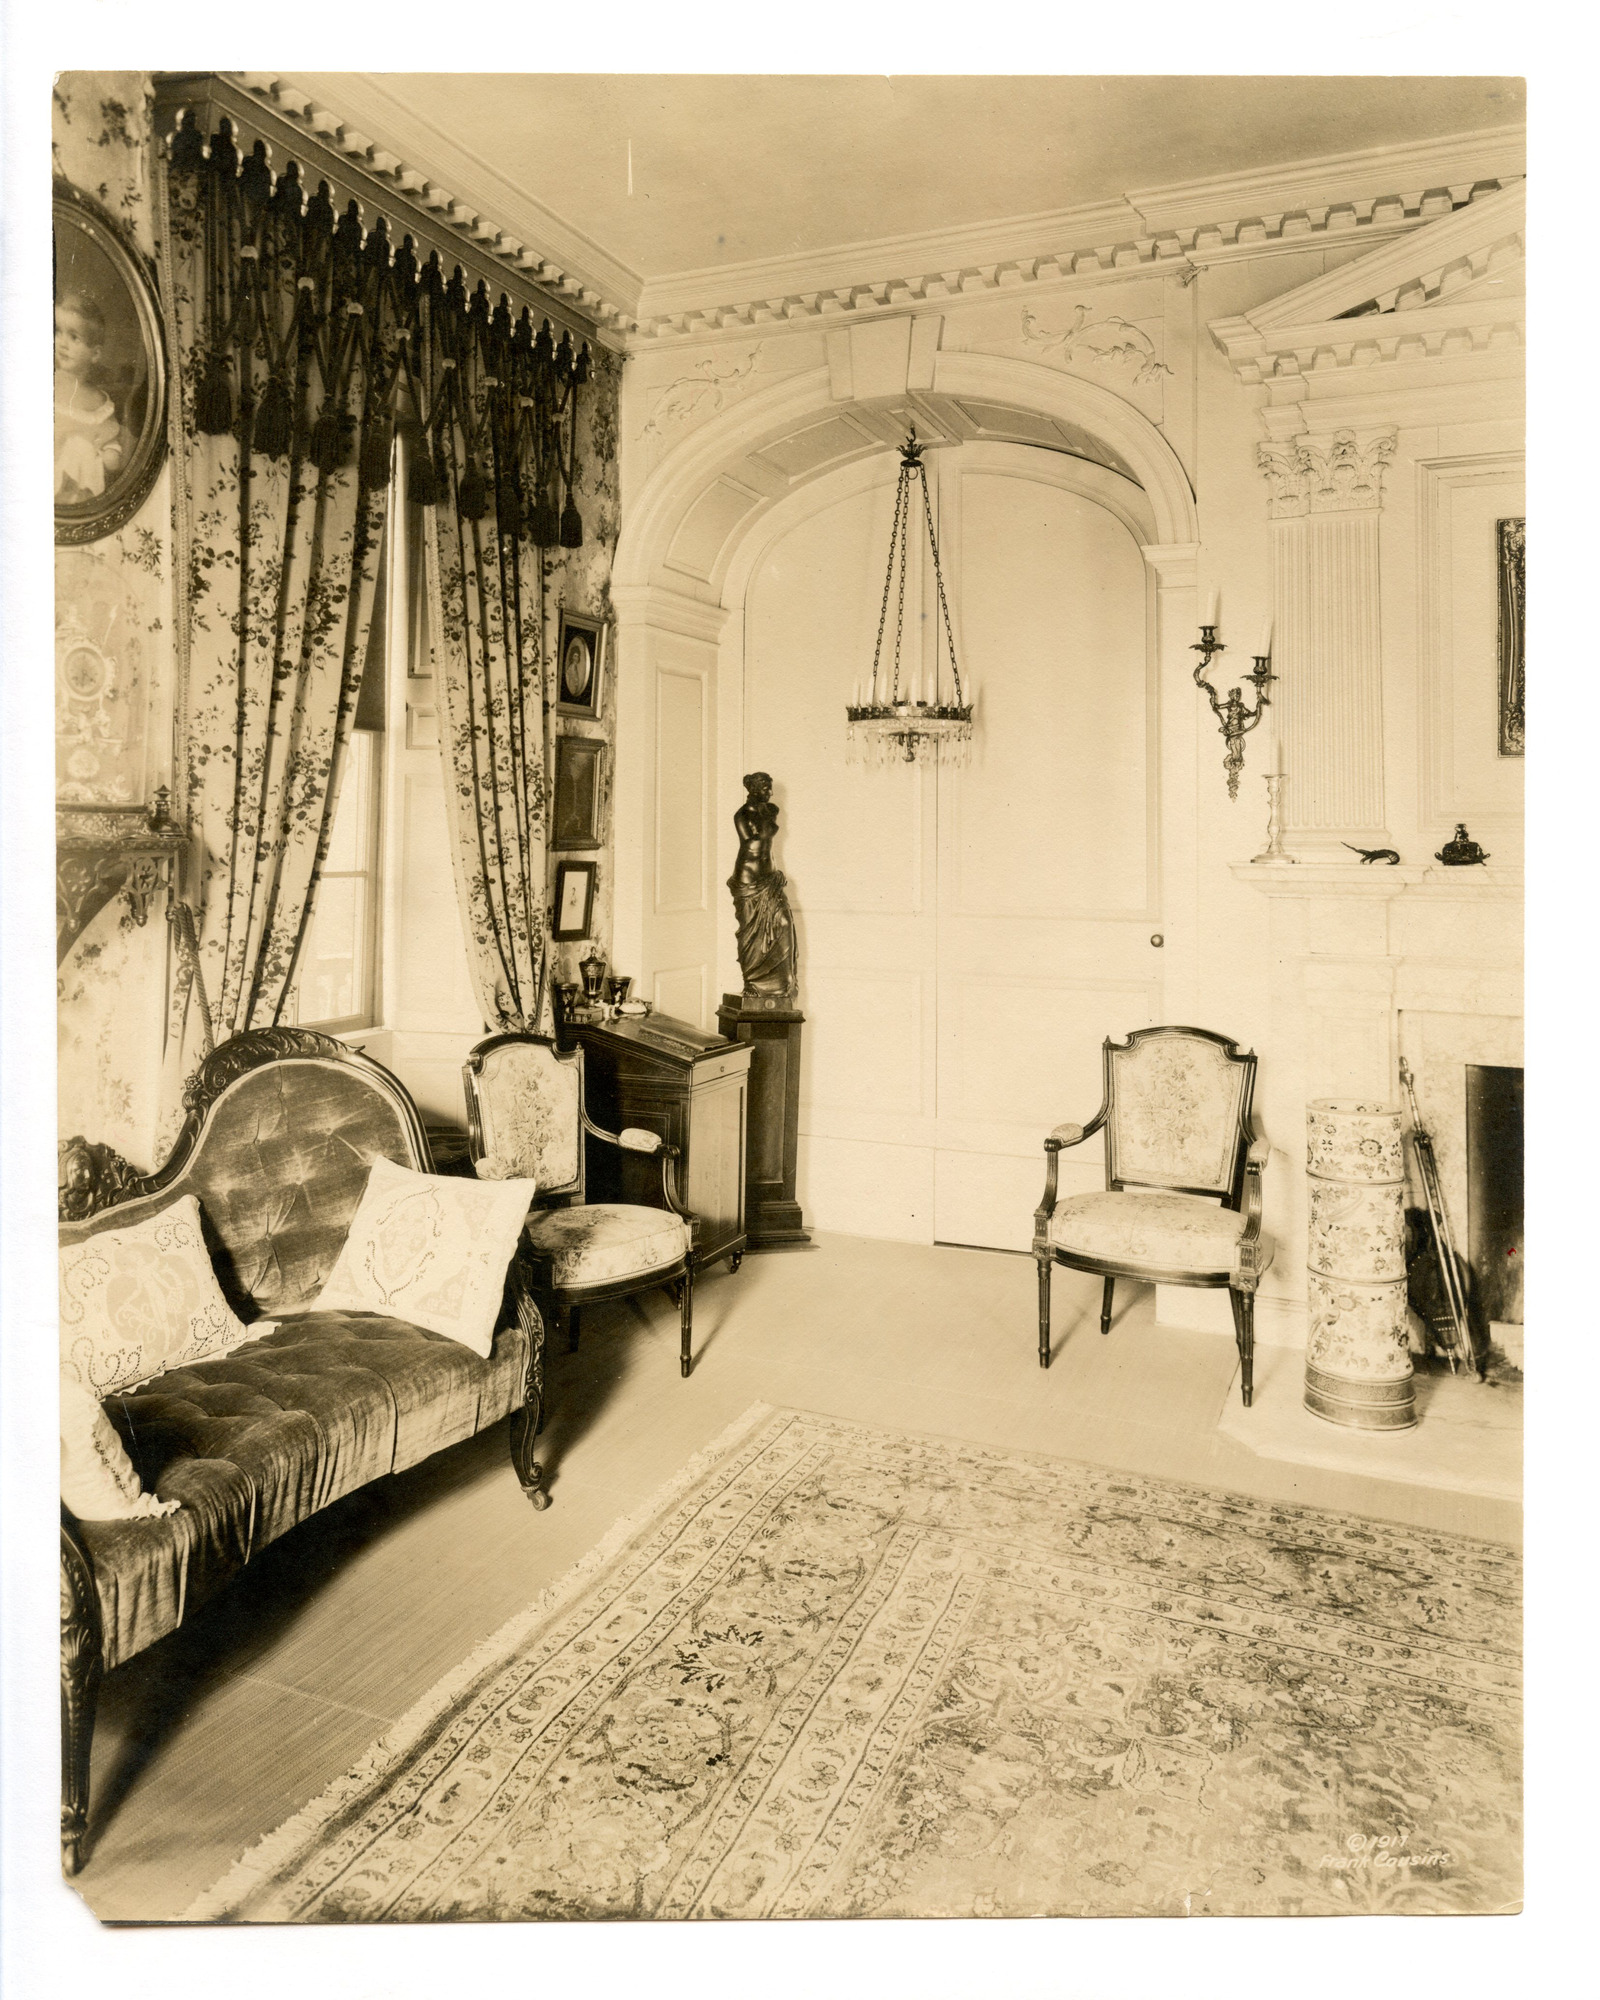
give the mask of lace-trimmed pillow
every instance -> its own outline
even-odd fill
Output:
[[[314,1305],[314,1310],[337,1309],[383,1313],[463,1343],[485,1359],[489,1356],[504,1294],[506,1274],[538,1184],[532,1179],[477,1181],[416,1173],[383,1158],[373,1160],[366,1187],[338,1259]]]
[[[119,1437],[95,1394],[64,1371],[60,1383],[60,1426],[61,1499],[79,1520],[97,1521],[157,1517],[178,1511],[178,1500],[163,1501],[145,1491]]]
[[[251,1337],[221,1294],[203,1237],[198,1199],[189,1194],[150,1218],[124,1229],[106,1229],[59,1252],[60,1349],[62,1370],[96,1396],[138,1385],[171,1367],[220,1356]]]

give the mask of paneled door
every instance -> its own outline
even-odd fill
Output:
[[[979,694],[970,765],[938,773],[936,1239],[951,1242],[1026,1249],[1042,1183],[1042,1137],[1060,1121],[1086,1122],[1100,1102],[1102,1039],[1159,1019],[1161,964],[1155,771],[1153,677],[1146,638],[1144,562],[1130,527],[1095,496],[1092,476],[1074,459],[1019,446],[979,444],[939,455],[941,558],[954,579],[961,654]],[[1100,1185],[1104,1158],[1097,1139],[1062,1160],[1062,1192]]]
[[[1042,1136],[1065,1118],[1087,1119],[1099,1102],[1101,1040],[1160,1017],[1152,678],[1145,644],[1145,569],[1133,531],[1104,500],[1123,481],[1060,453],[978,442],[933,453],[941,546],[963,665],[977,676],[979,706],[972,762],[965,772],[846,763],[843,706],[873,657],[897,467],[892,455],[848,468],[800,495],[752,572],[745,602],[743,704],[747,767],[771,770],[784,816],[779,865],[788,872],[799,932],[806,1033],[801,1112],[801,1202],[816,1227],[854,1233],[1024,1249],[1039,1191]],[[936,612],[931,579],[919,570],[908,578],[906,668],[928,676]],[[1063,1175],[1064,1189],[1096,1184],[1102,1159],[1094,1141]]]

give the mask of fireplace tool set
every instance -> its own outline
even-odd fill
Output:
[[[1402,1056],[1399,1066],[1399,1079],[1407,1095],[1412,1119],[1412,1142],[1428,1214],[1433,1258],[1438,1273],[1440,1310],[1425,1314],[1434,1337],[1446,1355],[1453,1375],[1460,1365],[1477,1372],[1481,1381],[1486,1375],[1486,1355],[1481,1359],[1475,1355],[1464,1275],[1465,1266],[1457,1251],[1445,1203],[1432,1138],[1421,1120],[1416,1094],[1414,1074]]]

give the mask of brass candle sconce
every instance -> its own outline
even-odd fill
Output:
[[[1265,649],[1254,656],[1253,671],[1245,677],[1257,690],[1255,708],[1249,707],[1236,685],[1223,698],[1207,678],[1214,656],[1227,649],[1216,636],[1216,622],[1201,624],[1201,638],[1191,649],[1202,655],[1192,678],[1206,694],[1225,740],[1226,750],[1224,765],[1230,799],[1237,799],[1239,778],[1244,762],[1243,742],[1245,735],[1258,726],[1271,702],[1267,689],[1278,678],[1271,672],[1270,635],[1265,641]]]

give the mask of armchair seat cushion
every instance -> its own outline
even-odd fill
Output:
[[[561,1288],[575,1288],[617,1281],[671,1267],[683,1258],[689,1246],[688,1224],[669,1210],[624,1204],[595,1204],[536,1211],[528,1218],[526,1237],[536,1256],[548,1261],[551,1284]]]
[[[141,1390],[107,1399],[105,1408],[148,1492],[182,1503],[177,1512],[157,1520],[81,1522],[80,1533],[93,1562],[101,1604],[104,1664],[112,1667],[176,1628],[187,1612],[245,1566],[256,1551],[317,1510],[379,1476],[397,1472],[481,1430],[521,1405],[528,1358],[526,1337],[516,1325],[501,1328],[486,1361],[460,1343],[381,1314],[332,1310],[285,1316],[275,1332],[217,1359],[171,1369]]]
[[[1080,1257],[1139,1270],[1151,1277],[1227,1277],[1237,1270],[1237,1245],[1246,1223],[1243,1214],[1190,1196],[1103,1191],[1070,1196],[1056,1204],[1048,1231],[1052,1248]],[[1273,1256],[1272,1240],[1264,1234],[1259,1240],[1258,1268],[1265,1271]]]

